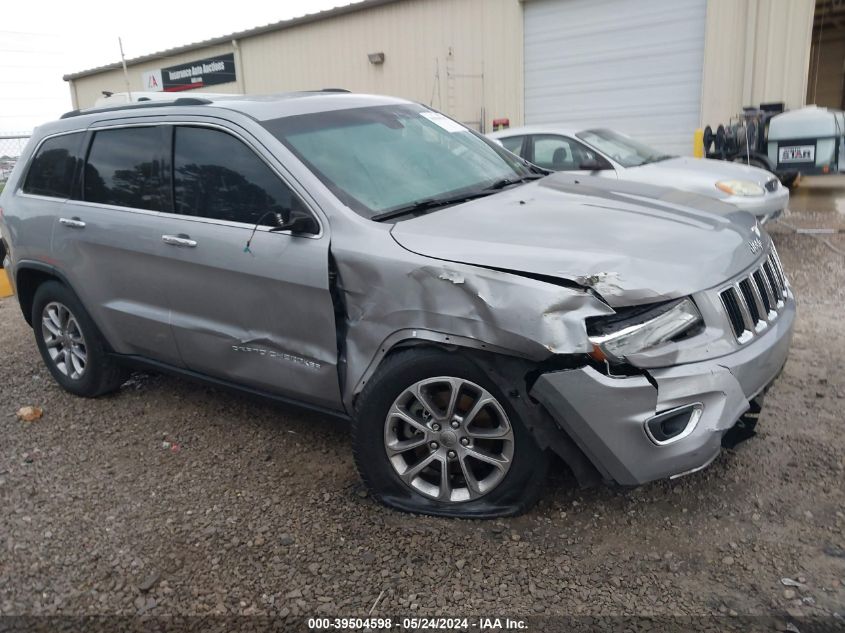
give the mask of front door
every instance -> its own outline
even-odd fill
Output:
[[[256,151],[247,136],[216,128],[197,126],[174,126],[172,136],[173,213],[166,213],[161,240],[170,269],[166,282],[172,313],[171,322],[178,348],[186,367],[199,373],[330,408],[341,408],[337,363],[338,350],[333,306],[329,289],[329,236],[323,232],[317,235],[297,235],[269,230],[278,225],[277,214],[285,209],[311,213],[301,199]]]
[[[555,134],[533,134],[526,138],[526,142],[523,151],[529,154],[526,158],[532,163],[549,170],[558,171],[565,171],[583,175],[595,175],[609,177],[616,177],[616,173],[609,162],[592,150],[572,138]],[[581,168],[587,164],[591,163],[601,168],[592,170]]]

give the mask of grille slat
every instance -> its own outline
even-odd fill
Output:
[[[752,274],[759,295],[763,304],[766,315],[772,310],[772,297],[770,297],[770,292],[764,280],[763,275],[759,269]]]
[[[751,318],[752,328],[760,319],[760,315],[751,284],[748,278],[739,281],[740,290],[745,304]]]
[[[733,288],[729,288],[721,293],[721,298],[735,335],[738,339],[742,335],[745,330],[745,325],[743,316],[740,308],[736,290]]]
[[[780,283],[782,288],[782,293],[784,297],[786,296],[787,284],[784,270],[776,250],[773,246],[770,255],[774,263],[775,267],[775,271],[779,278]]]
[[[757,332],[761,332],[769,322],[774,321],[785,304],[784,299],[788,297],[788,287],[783,267],[773,246],[770,254],[759,266],[745,277],[735,281],[733,285],[721,291],[719,295],[732,330],[739,343],[745,343],[752,339]]]
[[[778,288],[779,297],[783,295],[784,287],[782,278],[778,269],[777,263],[772,254],[769,255],[768,262],[774,275]]]
[[[780,299],[782,292],[777,277],[774,273],[773,268],[770,261],[768,260],[764,263],[763,268],[764,272],[768,280],[774,294],[776,304]]]

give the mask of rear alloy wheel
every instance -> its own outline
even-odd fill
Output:
[[[514,449],[513,430],[504,408],[486,389],[468,380],[443,376],[418,381],[403,391],[391,406],[385,422],[384,443],[390,463],[401,480],[422,495],[444,502],[463,502],[479,498],[496,488],[503,480],[511,467]]]
[[[41,332],[48,355],[59,372],[73,380],[82,379],[87,363],[87,349],[84,337],[77,320],[69,308],[58,302],[51,302],[43,309],[41,325]]]
[[[519,514],[532,506],[541,492],[547,470],[548,456],[538,445],[501,389],[484,368],[482,359],[463,352],[449,352],[433,348],[413,348],[393,353],[386,358],[358,397],[352,427],[353,450],[357,469],[373,496],[388,505],[405,511],[444,516],[479,518]]]
[[[77,297],[68,287],[56,281],[48,281],[41,284],[34,293],[31,320],[38,348],[44,362],[56,382],[69,392],[85,397],[95,397],[118,389],[128,376],[127,371],[121,367],[109,356],[104,339]]]

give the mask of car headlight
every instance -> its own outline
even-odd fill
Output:
[[[741,180],[724,180],[716,183],[715,186],[722,191],[730,195],[740,196],[744,197],[751,196],[763,196],[765,193],[764,188],[753,182]]]
[[[592,355],[595,359],[619,363],[625,361],[628,355],[642,351],[675,338],[702,323],[701,315],[690,297],[675,302],[665,303],[658,306],[647,306],[620,311],[613,315],[591,319],[588,323],[589,339],[594,347]]]

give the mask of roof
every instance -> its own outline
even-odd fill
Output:
[[[488,137],[495,138],[501,138],[520,135],[535,134],[549,134],[570,136],[574,136],[579,132],[590,129],[595,126],[589,126],[585,128],[572,128],[565,125],[537,125],[531,126],[508,128],[487,134]]]
[[[207,98],[179,97],[172,102],[162,101],[152,101],[91,108],[67,113],[59,120],[47,123],[38,128],[40,134],[77,129],[84,129],[97,122],[142,116],[150,114],[161,115],[210,115],[210,109],[223,110],[244,114],[259,122],[286,117],[338,110],[411,103],[403,99],[383,96],[330,91],[281,93],[269,95],[236,95]]]
[[[403,0],[363,0],[353,3],[289,19],[283,20],[254,28],[196,42],[188,44],[125,60],[128,66],[150,61],[226,43],[244,38],[287,29],[302,25],[398,2]],[[120,61],[101,66],[64,75],[63,80],[68,81],[81,78],[110,70],[118,70],[123,67]]]
[[[386,96],[330,91],[321,91],[282,93],[267,95],[249,95],[213,98],[208,107],[216,107],[243,113],[258,121],[263,121],[285,117],[337,110],[403,104],[410,103],[404,99]]]

